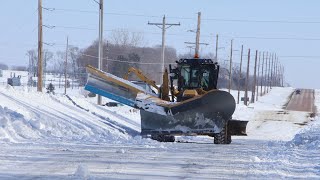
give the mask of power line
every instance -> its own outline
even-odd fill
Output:
[[[95,28],[86,27],[76,26],[64,26],[56,25],[52,27],[55,27],[53,28],[68,29],[83,30],[97,31],[97,29]],[[130,31],[136,33],[146,34],[161,35],[161,33],[150,32],[140,31]],[[168,33],[167,35],[182,36],[191,36],[189,35],[182,35],[177,33],[177,34],[172,33]],[[104,32],[112,32],[116,30],[111,30],[105,29]]]
[[[320,24],[320,21],[298,21],[282,20],[254,20],[238,19],[227,19],[211,18],[207,18],[203,20],[214,21],[231,22],[237,22],[254,23],[273,23],[290,24]]]
[[[55,28],[70,29],[86,30],[92,30],[96,31],[98,29],[94,28],[83,27],[71,26],[58,26],[54,25],[53,27]]]
[[[309,38],[291,37],[268,37],[250,36],[227,36],[229,35],[223,36],[223,35],[219,37],[225,38],[242,39],[251,39],[270,40],[288,40],[307,41],[320,41],[320,38]],[[50,28],[56,28],[67,29],[86,30],[94,31],[98,30],[95,28],[76,26],[62,26],[56,25],[58,26],[50,26]],[[169,33],[166,35],[175,36],[179,36],[190,37],[193,36],[188,34],[174,33]],[[130,31],[132,32],[145,34],[160,35],[162,34],[160,33],[151,32],[139,31]],[[203,37],[213,37],[213,35],[200,35]],[[115,30],[113,30],[103,30],[106,32],[111,32]]]
[[[295,40],[310,41],[319,41],[320,39],[320,38],[302,38],[286,37],[262,37],[246,36],[248,37],[244,36],[243,37],[241,36],[235,36],[232,38],[241,39],[258,39],[273,40]],[[225,37],[227,37],[226,35]]]
[[[236,19],[218,18],[204,18],[201,20],[211,21],[230,22],[249,23],[269,23],[288,24],[320,24],[320,21],[307,21],[287,20],[258,20],[240,19]],[[103,14],[122,16],[128,16],[152,18],[159,18],[162,16],[156,15],[134,14],[132,13],[122,13],[108,12],[110,13],[105,13]],[[56,8],[46,8],[55,11],[71,12],[90,13],[98,13],[97,11],[87,10],[72,9]],[[168,16],[167,15],[168,18],[186,20],[193,20],[196,18],[188,17]]]
[[[125,16],[129,16],[133,17],[131,16],[138,17],[159,18],[162,16],[150,15],[137,14],[123,13],[114,13],[111,12],[107,13],[103,13],[108,15]],[[99,12],[97,11],[87,10],[71,9],[55,8],[50,8],[54,10],[54,11],[71,12],[88,13],[92,13],[96,14]]]
[[[96,14],[100,12],[96,11],[88,10],[84,10],[70,9],[65,9],[57,8],[53,8],[52,7],[53,11],[58,11],[69,12],[73,12],[88,13],[92,13]]]

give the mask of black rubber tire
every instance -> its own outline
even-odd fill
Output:
[[[175,136],[167,135],[158,134],[154,135],[151,135],[151,139],[161,142],[174,142],[175,140]]]
[[[230,144],[232,141],[231,136],[228,131],[227,126],[227,124],[226,124],[220,133],[214,134],[214,144]]]
[[[164,136],[164,142],[175,142],[175,136]]]

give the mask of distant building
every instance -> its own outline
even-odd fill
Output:
[[[7,79],[7,84],[11,85],[12,86],[21,86],[21,75],[16,76],[14,72],[12,76],[12,72],[11,75],[11,77]]]

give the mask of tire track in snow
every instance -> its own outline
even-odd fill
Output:
[[[26,146],[21,144],[21,148],[14,147],[15,153],[21,155],[17,157],[12,154],[5,161],[1,161],[6,156],[0,156],[0,172],[4,172],[5,164],[15,163],[15,168],[9,170],[9,174],[20,169],[28,173],[33,172],[32,170],[42,167],[47,167],[41,170],[47,172],[51,175],[59,174],[63,174],[62,178],[66,178],[75,171],[77,165],[82,164],[87,165],[90,178],[95,179],[103,179],[107,177],[111,179],[222,179],[319,179],[320,175],[319,154],[319,150],[299,147],[301,142],[295,142],[293,147],[289,146],[291,142],[273,142],[250,140],[241,140],[229,145],[199,144],[163,143],[155,143],[150,146],[138,144],[95,144],[91,145],[83,144],[54,145],[50,144],[44,148],[43,144],[31,144],[32,149],[25,152]],[[5,146],[0,151],[4,154],[8,155],[13,150]],[[311,139],[320,135],[319,132],[309,133]],[[41,159],[34,158],[34,154],[41,154]],[[22,164],[18,161],[20,157],[25,157]],[[60,165],[61,170],[56,167]]]

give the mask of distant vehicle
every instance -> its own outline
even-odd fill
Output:
[[[298,89],[294,92],[297,94],[301,94],[301,91],[302,90]]]

